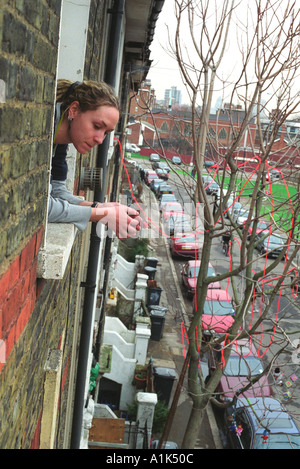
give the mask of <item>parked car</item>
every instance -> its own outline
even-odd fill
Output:
[[[162,209],[163,205],[164,205],[168,202],[177,202],[176,196],[172,193],[173,194],[162,194],[160,198],[160,212]]]
[[[272,183],[275,179],[276,180],[280,179],[281,175],[279,171],[275,169],[269,171],[269,176],[267,173],[266,175],[266,179],[267,183],[269,180],[269,178]]]
[[[180,157],[178,156],[174,156],[171,158],[171,162],[174,164],[176,164],[181,165],[182,161]]]
[[[217,399],[221,401],[231,401],[234,396],[238,395],[239,391],[248,384],[251,380],[259,375],[263,372],[264,367],[259,357],[253,344],[247,339],[243,339],[236,342],[232,347],[231,352],[225,367],[221,378],[216,389]],[[272,389],[267,376],[262,376],[259,380],[254,383],[250,388],[245,391],[241,397],[268,397],[272,396]],[[217,365],[217,361],[221,361],[221,352],[209,354],[209,366],[211,371],[215,370]]]
[[[139,153],[140,151],[140,147],[135,144],[131,143],[126,143],[125,148],[126,151],[133,153]]]
[[[235,220],[236,220],[238,215],[242,209],[243,207],[241,203],[237,201],[233,203],[229,201],[227,204],[228,209],[225,214],[225,218],[229,218],[228,214],[230,214],[234,221]]]
[[[204,167],[207,168],[211,168],[211,167],[216,165],[217,164],[213,161],[206,160],[205,162],[204,160]]]
[[[161,162],[157,163],[157,169],[161,169],[167,171],[168,173],[170,172],[170,168],[168,164],[164,162]]]
[[[289,449],[300,449],[300,431],[294,419],[287,411],[285,407],[277,400],[271,397],[257,397],[253,398],[244,398],[238,399],[235,405],[225,410],[225,434],[230,447],[234,449],[274,449],[278,450]]]
[[[215,193],[215,200],[216,206],[219,206],[221,198],[222,198],[222,203],[227,195],[227,189],[221,189],[221,187],[218,187],[217,191]],[[224,204],[223,202],[222,206],[226,216],[227,211],[226,210],[231,208],[232,207],[234,203],[234,199],[233,195],[229,195],[226,205],[226,209]]]
[[[257,221],[256,230],[256,235],[257,235],[261,232],[266,230],[269,228],[269,224],[265,221],[263,220],[259,220]],[[249,227],[248,234],[249,232],[249,236],[251,236],[254,224],[254,221],[252,221]]]
[[[161,184],[165,182],[163,179],[159,179],[160,178],[156,179],[152,179],[150,182],[149,186],[151,190],[155,193]]]
[[[162,214],[163,220],[166,220],[172,215],[176,212],[177,213],[184,214],[182,205],[178,202],[169,202],[163,206],[162,209]]]
[[[169,179],[169,172],[167,170],[159,168],[158,169],[157,167],[156,172],[160,178],[161,178],[165,180]]]
[[[209,289],[207,292],[207,296],[204,305],[202,317],[202,326],[204,333],[209,334],[214,334],[212,333],[221,334],[226,333],[232,325],[234,321],[233,316],[235,315],[235,311],[232,300],[230,296],[226,290],[218,289]]]
[[[155,153],[151,153],[149,157],[149,161],[153,162],[156,161],[160,161],[160,157],[159,155]]]
[[[149,187],[149,185],[151,181],[151,180],[155,179],[159,179],[158,176],[155,171],[148,170],[145,175],[145,182]]]
[[[200,248],[200,241],[198,236],[197,238],[197,234],[192,232],[193,233],[177,233],[175,237],[170,239],[170,250],[173,257],[179,256],[182,257],[188,257],[197,258],[199,254]]]
[[[164,181],[164,182],[159,185],[158,189],[157,189],[155,194],[158,199],[160,200],[163,195],[169,194],[173,194],[173,190],[171,186],[169,185]]]
[[[278,235],[273,234],[266,230],[262,230],[258,235],[257,233],[255,240],[256,244],[256,248],[261,254],[265,254],[269,257],[278,257],[281,253],[284,247],[284,240]]]
[[[171,237],[175,236],[179,233],[188,233],[193,231],[193,229],[191,223],[190,217],[185,214],[179,213],[174,212],[168,219],[164,220],[164,230],[165,234]]]
[[[190,260],[185,263],[182,267],[181,274],[182,283],[186,293],[188,297],[193,297],[195,293],[195,289],[197,282],[198,277],[201,264],[201,260]],[[215,271],[212,265],[209,263],[207,274],[207,277],[215,277],[216,275]],[[217,289],[221,289],[221,284],[218,282],[211,282],[208,286],[208,288]]]
[[[172,450],[177,449],[178,449],[178,446],[176,442],[170,441],[164,441],[162,445],[162,449]],[[153,449],[158,449],[159,443],[160,440],[153,440],[151,443],[150,448]]]
[[[204,188],[207,194],[210,195],[217,193],[217,192],[219,189],[219,184],[210,176],[206,176],[203,181],[204,185]]]
[[[242,209],[238,215],[237,218],[237,225],[242,229],[243,229],[245,224],[247,220],[249,215],[249,211],[244,209]]]

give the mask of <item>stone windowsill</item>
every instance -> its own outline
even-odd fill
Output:
[[[66,268],[77,232],[77,228],[72,224],[52,223],[48,223],[45,243],[44,247],[40,249],[38,256],[37,275],[38,278],[51,279],[62,279]]]

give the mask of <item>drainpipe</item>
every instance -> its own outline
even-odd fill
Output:
[[[74,406],[70,449],[80,449],[80,444],[82,432],[83,414],[85,403],[86,382],[88,373],[87,366],[91,352],[92,338],[92,330],[96,298],[96,293],[99,258],[100,239],[96,233],[96,224],[92,223],[88,264],[86,282],[81,284],[85,289],[80,342]],[[125,0],[116,0],[112,11],[109,12],[113,14],[109,41],[110,47],[110,51],[106,70],[105,81],[114,88],[116,85],[116,64],[119,59],[120,41],[122,22],[125,10]],[[98,147],[97,160],[96,166],[103,169],[103,181],[105,181],[106,175],[107,155],[110,141],[106,139],[103,144]],[[101,190],[95,190],[94,196],[94,200],[104,202],[104,182]]]

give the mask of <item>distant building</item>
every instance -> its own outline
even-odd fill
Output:
[[[179,89],[178,91],[176,86],[172,86],[171,89],[166,89],[165,92],[164,97],[165,105],[169,107],[170,108],[174,105],[181,105],[182,95],[182,93]]]

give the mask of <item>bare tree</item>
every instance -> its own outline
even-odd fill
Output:
[[[255,342],[258,336],[258,347],[265,347],[263,355],[276,341],[276,346],[269,357],[264,373],[268,375],[274,363],[283,352],[291,353],[291,337],[280,327],[279,320],[270,314],[271,307],[278,295],[284,294],[284,288],[290,288],[290,276],[299,248],[298,239],[294,236],[299,220],[299,182],[295,182],[296,192],[293,198],[288,195],[282,200],[277,200],[267,188],[275,141],[282,126],[294,113],[299,105],[299,94],[295,86],[300,57],[299,44],[299,12],[294,1],[256,0],[249,2],[230,0],[214,2],[210,0],[175,0],[175,10],[177,25],[173,42],[170,34],[171,51],[176,59],[184,82],[189,92],[192,112],[192,139],[197,175],[196,198],[203,206],[204,239],[192,318],[188,331],[189,345],[188,385],[193,404],[182,447],[194,448],[204,411],[209,401],[215,400],[215,390],[221,378],[233,344],[238,339],[249,338]],[[218,336],[211,329],[208,341],[203,335],[202,315],[209,285],[213,281],[230,280],[230,287],[236,310],[233,323],[227,332]],[[256,229],[263,206],[270,205],[268,214],[269,230],[284,236],[285,244],[280,256],[264,265],[254,272],[253,265],[263,256],[257,256],[255,248],[257,244]],[[209,118],[216,87],[221,85],[228,103],[227,110],[233,137],[224,145],[213,139],[209,132]],[[238,252],[238,261],[232,259],[229,271],[214,278],[206,277],[213,247],[226,229],[231,232],[231,250]],[[221,169],[213,173],[220,183],[220,196],[214,212],[202,178],[205,153],[209,145],[213,147],[216,166]],[[256,142],[251,141],[252,153],[256,160],[256,165],[249,166],[237,164],[236,153],[250,138],[249,125],[254,119],[256,124]],[[247,197],[247,217],[242,228],[231,215],[230,208],[244,193],[244,188],[251,179],[251,198]],[[223,358],[205,380],[199,368],[199,348],[201,352],[218,350]],[[229,40],[234,40],[239,46],[239,58],[233,70],[224,78],[228,57]],[[235,102],[242,103],[244,111],[242,119],[237,126],[232,117]],[[250,324],[246,317],[250,306],[257,304],[257,298],[260,305],[259,314],[253,314]],[[280,275],[273,274],[272,286],[267,289],[267,277],[280,267]],[[247,389],[258,379],[250,377]],[[262,330],[268,339],[266,343],[262,344]],[[249,228],[252,223],[254,229],[249,237]],[[281,216],[275,216],[281,209]],[[282,213],[287,213],[284,221]]]

